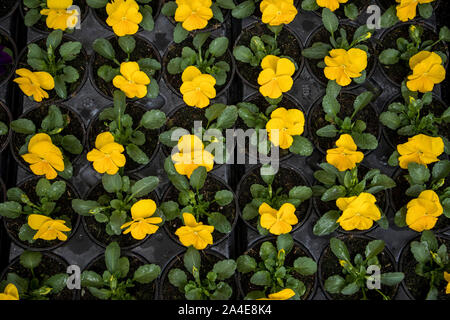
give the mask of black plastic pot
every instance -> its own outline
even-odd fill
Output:
[[[0,177],[0,199],[2,202],[6,201],[6,194],[7,192],[6,187],[3,180]]]
[[[9,129],[10,127],[10,122],[12,121],[12,117],[11,112],[10,112],[8,107],[1,101],[0,102],[0,121],[4,122],[8,127]],[[0,154],[6,148],[9,143],[11,139],[12,131],[10,128],[5,136],[0,136]]]
[[[6,1],[4,1],[6,6],[4,7],[2,7],[2,12],[4,12],[2,16],[0,16],[0,21],[2,21],[6,19],[15,13],[16,10],[19,5],[20,1],[16,0],[9,0],[9,2],[10,3],[6,4]]]
[[[0,27],[0,37],[5,37],[6,41],[11,48],[10,48],[13,54],[13,62],[11,66],[11,70],[7,73],[6,77],[1,81],[0,82],[0,87],[1,87],[6,84],[10,80],[16,69],[18,61],[18,51],[17,46],[15,42],[4,29]],[[4,42],[0,44],[4,45]]]

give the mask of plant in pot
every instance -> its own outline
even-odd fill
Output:
[[[237,19],[243,19],[252,16],[259,18],[265,23],[270,23],[277,24],[281,22],[287,24],[291,22],[296,16],[298,12],[296,7],[299,0],[285,0],[281,1],[273,0],[237,0],[238,3],[232,11],[232,16]],[[255,11],[255,10],[259,3],[259,11]]]
[[[37,175],[46,175],[46,179],[54,179],[57,175],[65,179],[70,179],[73,175],[73,165],[77,160],[83,151],[83,147],[85,130],[83,123],[79,116],[71,110],[63,106],[53,105],[41,105],[31,110],[20,118],[11,122],[11,128],[13,132],[11,148],[16,159],[25,169],[29,165],[32,172]]]
[[[12,262],[4,272],[0,284],[0,292],[4,292],[11,297],[7,300],[73,300],[73,294],[67,287],[68,274],[66,273],[67,263],[63,261],[58,257],[53,254],[29,251],[23,251],[21,255]],[[0,294],[0,300],[2,300],[2,294]]]
[[[320,198],[319,210],[320,218],[313,227],[314,234],[320,236],[330,234],[340,227],[346,231],[358,230],[362,231],[369,230],[375,222],[384,229],[388,229],[388,220],[377,204],[386,199],[385,190],[395,187],[395,181],[385,174],[381,174],[379,169],[367,169],[358,165],[364,158],[363,153],[359,151],[351,136],[343,133],[336,142],[336,148],[327,150],[326,162],[319,165],[321,169],[314,172],[314,177],[320,183],[312,187],[314,197]],[[331,201],[336,201],[337,210],[327,203]]]
[[[322,276],[325,279],[323,285],[325,290],[330,294],[332,299],[368,300],[381,298],[384,300],[390,300],[393,296],[399,283],[404,279],[404,273],[393,271],[392,262],[386,258],[385,250],[385,243],[383,240],[351,239],[345,239],[331,238],[329,247],[322,256],[321,267]],[[340,268],[340,273],[336,273]]]
[[[317,265],[307,252],[296,244],[290,234],[283,234],[275,238],[261,242],[253,248],[248,251],[237,259],[237,269],[240,273],[240,282],[242,290],[246,300],[261,300],[268,296],[269,300],[281,293],[282,299],[290,299],[294,300],[307,299],[312,293],[315,281],[315,274],[317,270]],[[291,294],[286,296],[282,293],[287,289],[292,290]]]
[[[396,5],[393,5],[391,1],[387,0],[380,0],[383,7],[387,8],[381,17],[381,26],[384,28],[388,28],[394,25],[399,22],[406,22],[415,19],[419,16],[424,19],[428,19],[431,18],[435,6],[438,1],[434,0],[422,0],[414,1],[402,0],[398,0]]]
[[[2,103],[0,103],[0,152],[4,150],[6,147],[9,141],[11,132],[9,128],[12,120],[12,116],[8,108]]]
[[[155,281],[161,272],[161,268],[157,265],[153,264],[147,264],[136,256],[132,254],[121,256],[121,249],[117,242],[113,242],[106,247],[104,256],[104,260],[98,259],[85,270],[81,273],[81,283],[82,289],[81,298],[86,299],[115,300],[153,300],[155,292]]]
[[[15,61],[17,58],[17,54],[15,45],[7,34],[0,32],[0,84],[2,84],[9,79],[15,68]]]
[[[74,96],[81,86],[85,78],[86,72],[87,56],[80,42],[71,40],[63,35],[62,30],[55,30],[46,38],[35,41],[27,46],[27,55],[22,54],[16,73],[19,77],[14,80],[26,96],[35,101],[40,102],[44,99],[58,100],[56,99],[64,100]]]
[[[365,9],[371,2],[367,0],[319,0],[302,0],[301,8],[306,11],[312,11],[317,12],[321,8],[326,8],[333,12],[341,18],[347,18],[353,20],[357,19],[358,17]]]
[[[269,233],[278,234],[281,230],[274,230],[272,226],[264,215],[268,213],[282,216],[286,214],[290,215],[289,223],[292,225],[291,230],[295,228],[302,223],[301,218],[305,219],[307,212],[307,201],[312,197],[312,191],[310,187],[301,184],[302,181],[296,181],[298,185],[290,186],[290,190],[282,187],[287,185],[288,176],[294,173],[286,170],[283,174],[279,171],[275,174],[266,164],[259,169],[260,175],[257,182],[261,181],[264,184],[256,183],[252,184],[247,191],[240,190],[240,192],[250,192],[249,202],[243,207],[242,216],[243,219],[252,223],[261,235],[268,235]],[[294,211],[294,216],[291,215]],[[262,220],[264,216],[265,220]]]

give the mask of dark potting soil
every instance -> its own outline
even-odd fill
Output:
[[[204,201],[213,201],[217,191],[224,190],[228,190],[227,186],[218,180],[210,176],[206,180],[203,188],[199,192],[203,197]],[[210,204],[208,212],[219,212],[225,216],[232,226],[235,220],[236,215],[236,211],[234,199],[231,203],[226,206],[221,206],[216,203]],[[175,220],[165,222],[164,227],[171,237],[177,241],[179,241],[175,233],[178,228],[184,226],[183,221],[179,218],[173,219]],[[177,190],[171,185],[169,189],[166,192],[162,202],[173,201],[178,203],[179,190]],[[224,234],[214,230],[212,234],[214,245],[230,234]],[[209,225],[207,217],[201,216],[197,222],[202,222],[206,225]]]
[[[411,42],[409,35],[409,28],[411,24],[400,24],[394,27],[381,39],[380,46],[380,51],[391,48],[397,49],[396,40],[402,37]],[[409,65],[409,60],[401,60],[397,63],[392,65],[385,65],[380,62],[380,65],[389,79],[400,86],[402,82],[411,72]],[[439,39],[439,36],[429,27],[422,22],[415,22],[414,25],[422,26],[424,30],[422,37],[421,36],[422,41],[429,40],[435,41]],[[433,47],[433,51],[440,51],[444,53],[448,53],[448,49],[445,43],[441,42]]]
[[[188,38],[179,44],[173,43],[168,47],[167,55],[164,57],[163,62],[165,72],[164,73],[164,77],[167,82],[172,88],[172,89],[176,94],[180,94],[180,88],[182,84],[182,73],[173,75],[167,71],[167,66],[172,59],[182,56],[182,51],[184,47],[188,47],[192,49],[197,52],[197,51],[192,44],[192,37]],[[230,67],[230,70],[227,74],[227,79],[225,84],[219,86],[217,85],[215,86],[217,95],[218,97],[226,87],[227,88],[231,80],[233,69],[233,59],[231,54],[228,49],[224,55],[215,59],[216,62],[223,61],[227,62]],[[209,37],[201,49],[203,53],[208,49],[209,45],[213,39]]]
[[[33,270],[34,274],[42,285],[43,281],[57,274],[61,273],[66,274],[68,264],[59,257],[53,254],[47,253],[42,253],[42,259],[39,265]],[[8,273],[15,273],[21,277],[30,280],[34,277],[30,269],[25,268],[20,264],[20,260],[16,259],[5,271],[4,276],[2,280],[6,280]],[[74,292],[65,287],[61,292],[55,295],[51,295],[50,300],[74,300]],[[23,297],[18,297],[21,299]]]
[[[114,49],[116,59],[121,63],[129,61],[132,62],[136,62],[143,58],[149,58],[154,59],[160,62],[160,58],[158,53],[154,46],[150,42],[143,38],[139,37],[134,37],[136,44],[135,50],[130,54],[130,58],[128,61],[128,56],[119,46],[117,37],[110,37],[108,38]],[[113,81],[107,82],[98,76],[98,69],[104,65],[108,65],[114,68],[120,68],[120,66],[115,64],[113,61],[109,60],[94,52],[91,66],[93,73],[92,73],[95,86],[105,95],[112,98],[114,91],[119,90],[113,85]],[[158,81],[162,71],[156,71],[151,81]]]
[[[401,268],[405,275],[404,282],[405,286],[411,295],[417,300],[425,300],[426,296],[429,291],[430,287],[430,280],[420,276],[415,273],[415,269],[417,264],[418,264],[410,250],[410,242],[404,249]],[[447,282],[443,281],[438,289],[439,289],[438,300],[450,300],[450,295],[445,293],[446,286]],[[438,237],[438,241],[439,245],[445,244],[448,250],[450,247],[450,241],[446,239]],[[420,239],[416,239],[416,241],[420,241]]]
[[[75,231],[79,217],[77,213],[72,208],[72,200],[78,197],[72,186],[66,182],[66,191],[57,202],[56,208],[50,217],[54,219],[57,219],[64,215],[70,218],[72,224],[67,226],[72,229],[68,237]],[[20,215],[17,219],[5,219],[5,226],[10,236],[24,246],[31,248],[48,248],[59,245],[63,242],[57,239],[49,241],[41,239],[37,239],[32,243],[20,240],[18,235],[20,229],[23,225],[28,223],[28,216],[24,215]],[[35,188],[40,178],[35,178],[29,180],[18,186],[30,199],[34,204],[39,203],[39,198],[36,194]]]
[[[319,276],[323,284],[330,276],[339,275],[345,278],[345,276],[342,272],[343,269],[340,264],[338,259],[332,252],[329,245],[322,254],[319,269],[321,273]],[[364,238],[349,236],[341,239],[345,243],[348,248],[352,264],[357,253],[364,255],[366,246],[371,240]],[[395,271],[395,263],[392,257],[385,250],[377,256],[381,265],[381,274]],[[334,300],[361,300],[363,297],[361,290],[352,295],[333,294],[326,292]],[[381,285],[380,291],[392,299],[394,298],[398,286],[391,286]],[[366,290],[366,295],[369,300],[383,300],[382,296],[374,290]]]
[[[156,286],[156,279],[148,284],[141,284],[135,281],[133,287],[127,288],[127,293],[137,300],[154,300],[155,296]],[[120,282],[124,282],[128,279],[132,279],[135,272],[140,266],[147,264],[147,262],[142,258],[131,253],[129,254],[122,255],[122,257],[127,257],[130,263],[129,267],[129,271],[126,277],[119,280]],[[104,255],[102,255],[89,264],[86,270],[93,271],[102,276],[107,269],[104,258],[105,259]],[[97,300],[99,299],[92,295],[87,287],[83,287],[81,291],[81,300]]]
[[[279,188],[283,188],[282,194],[288,194],[291,189],[297,186],[306,186],[307,184],[301,175],[295,171],[281,166],[274,179],[272,186],[274,192]],[[260,175],[259,167],[250,173],[240,185],[240,190],[238,196],[238,202],[242,213],[245,206],[253,200],[250,189],[253,184],[258,184],[266,186]],[[295,213],[298,219],[300,225],[303,223],[307,215],[310,202],[308,200],[301,203],[297,208]],[[256,230],[259,216],[247,221],[251,226],[253,226]],[[292,228],[295,229],[298,224]],[[273,208],[278,210],[280,208]]]
[[[61,105],[57,105],[60,109],[63,115],[68,117],[69,121],[68,125],[63,130],[60,134],[65,135],[74,135],[80,142],[82,144],[84,143],[85,131],[82,121],[78,115],[70,109]],[[48,114],[48,110],[49,104],[42,104],[37,107],[24,114],[23,117],[32,121],[35,125],[38,131],[41,127],[41,122]],[[29,167],[29,164],[24,161],[20,154],[20,149],[26,142],[27,135],[14,132],[12,134],[12,141],[15,158],[25,167]],[[72,163],[82,155],[83,153],[79,155],[72,154],[66,151],[60,146],[58,146],[63,153]]]
[[[176,287],[171,284],[168,278],[169,271],[177,268],[182,270],[186,273],[188,281],[195,281],[193,275],[185,269],[184,264],[184,254],[180,254],[167,266],[162,277],[161,284],[162,287],[160,291],[161,293],[161,299],[166,300],[186,300],[185,294],[183,293]],[[214,264],[224,259],[217,255],[207,251],[199,251],[201,256],[201,260],[200,277],[202,280],[206,278],[208,272],[212,271]],[[229,285],[233,289],[233,293],[230,300],[235,300],[237,296],[237,290],[236,286],[235,277],[233,276],[223,281]]]
[[[9,14],[10,14],[11,10],[14,8],[18,0],[3,0],[0,4],[0,18],[1,18]]]
[[[317,130],[332,123],[325,120],[325,113],[322,107],[322,98],[316,101],[310,111],[309,127],[311,138],[313,143],[324,155],[328,149],[335,148],[335,143],[339,136],[338,134],[335,138],[319,137],[316,133]],[[360,120],[364,121],[366,123],[367,127],[364,133],[369,133],[375,136],[379,141],[380,135],[380,124],[378,121],[377,113],[371,103],[358,112],[353,119],[353,121]],[[346,116],[350,117],[353,113],[354,109],[353,104],[356,98],[355,94],[341,92],[337,98],[338,101],[341,107],[338,116],[343,120]],[[358,150],[363,152],[366,154],[372,150]]]
[[[138,147],[149,157],[147,158],[151,159],[157,147],[158,143],[158,138],[159,130],[151,130],[143,128],[139,128],[144,134],[146,138],[145,144]],[[107,121],[102,122],[97,116],[93,122],[90,126],[88,132],[88,141],[89,151],[95,148],[95,141],[98,135],[99,134],[110,130],[107,125]],[[138,104],[134,103],[128,103],[125,112],[131,116],[133,120],[133,128],[136,128],[139,124],[142,117],[147,110],[142,106]],[[125,171],[129,171],[137,169],[143,167],[143,166],[127,156],[127,160],[125,166]],[[126,154],[126,151],[123,153]]]
[[[245,274],[239,274],[240,277],[239,281],[244,295],[245,296],[252,291],[258,290],[259,291],[263,290],[263,287],[255,285],[250,282],[250,279],[254,273],[250,272]],[[294,271],[290,275],[303,282],[306,288],[306,292],[301,298],[302,300],[306,300],[312,292],[314,285],[316,275],[304,276]],[[299,257],[312,257],[299,246],[294,242],[294,246],[290,253],[286,255],[284,267],[291,267],[294,265],[294,261]],[[263,242],[265,242],[268,240],[258,242],[255,246],[244,253],[254,258],[258,263],[262,260],[259,255],[260,248]],[[276,248],[276,240],[269,240],[273,244]],[[270,294],[272,292],[266,292],[266,295]]]
[[[10,119],[3,103],[0,103],[0,122],[3,122],[9,129],[10,125]],[[9,130],[6,134],[2,135],[0,135],[0,150],[4,148],[4,147],[7,142],[9,135]]]
[[[0,73],[0,83],[2,82],[9,77],[14,67],[14,62],[15,62],[17,58],[16,56],[12,56],[12,63],[3,65],[2,67],[4,68],[3,72]],[[13,54],[17,54],[15,52],[14,46],[10,38],[4,34],[0,33],[0,45],[10,50]],[[0,3],[0,9],[3,4],[4,3]]]
[[[297,69],[293,76],[293,80],[299,75],[303,59],[301,54],[302,50],[301,44],[295,35],[286,28],[283,28],[282,32],[278,35],[277,41],[280,51],[280,56],[287,56],[293,59],[297,65]],[[241,34],[236,46],[242,45],[248,47],[250,46],[250,41],[253,36],[261,36],[265,34],[272,36],[274,35],[263,23],[256,23],[242,30]],[[258,82],[258,77],[263,68],[259,67],[253,67],[249,64],[236,60],[236,67],[241,76],[251,85],[255,87],[259,87]]]
[[[311,69],[312,75],[316,77],[318,81],[325,85],[330,81],[325,77],[324,69],[317,66],[317,63],[325,60],[311,59],[306,59],[306,63],[308,64]],[[308,46],[312,46],[316,42],[330,43],[330,34],[324,27],[320,27],[311,37],[308,41]],[[369,50],[368,55],[368,59],[367,63],[366,72],[367,79],[369,78],[374,68],[375,64],[375,55],[376,51],[372,44],[371,40],[360,43],[368,46]],[[339,28],[343,28],[347,33],[347,40],[351,42],[354,34],[357,29],[355,26],[342,23],[341,22]],[[344,88],[350,88],[358,85],[353,80],[350,85]],[[336,39],[339,35],[340,36],[338,31],[335,34]]]

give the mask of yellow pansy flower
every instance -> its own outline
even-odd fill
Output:
[[[49,73],[45,72],[33,72],[24,68],[16,70],[16,74],[20,76],[12,81],[17,83],[25,95],[29,96],[33,96],[33,99],[37,102],[41,102],[45,97],[45,99],[49,98],[49,94],[44,90],[52,90],[55,86],[54,79]]]
[[[343,213],[337,221],[344,230],[348,231],[356,229],[361,230],[367,230],[371,228],[374,221],[378,221],[381,217],[381,212],[375,203],[377,199],[372,194],[363,192],[359,195],[345,198],[339,198],[335,201],[337,206]]]
[[[143,17],[139,11],[139,7],[138,3],[134,0],[111,0],[111,3],[106,4],[106,11],[108,15],[106,22],[113,30],[116,35],[120,37],[122,36],[135,34],[138,30]]]
[[[445,281],[447,281],[448,282],[446,288],[446,294],[450,294],[450,274],[446,272],[444,272],[444,277]]]
[[[275,146],[279,146],[283,149],[288,149],[292,145],[293,141],[293,136],[300,135],[303,133],[305,120],[303,112],[297,109],[288,109],[282,108],[278,108],[271,113],[271,118],[266,125],[266,129],[268,133],[269,139],[273,144]]]
[[[0,300],[19,300],[19,294],[17,289],[15,285],[11,283],[5,287],[5,288],[3,293],[0,293]]]
[[[47,0],[47,9],[42,9],[40,12],[41,15],[47,15],[46,22],[47,27],[51,29],[55,29],[66,30],[68,27],[72,27],[76,25],[78,21],[78,12],[75,10],[68,11],[67,9],[72,6],[73,2],[72,0]]]
[[[259,208],[260,219],[260,223],[263,228],[268,229],[271,234],[277,235],[289,233],[292,229],[292,225],[299,223],[296,214],[295,216],[296,207],[290,203],[283,204],[279,210],[275,210],[266,203],[263,203]]]
[[[214,230],[214,226],[205,225],[201,222],[196,222],[195,218],[192,214],[188,213],[183,213],[183,218],[185,226],[178,228],[175,233],[179,238],[180,242],[187,247],[192,246],[198,250],[203,250],[209,245],[213,245],[213,240],[212,233]]]
[[[113,80],[113,85],[120,90],[125,93],[127,97],[131,99],[136,97],[140,99],[147,95],[147,87],[150,83],[150,79],[145,72],[141,71],[138,62],[123,62],[120,67],[120,71],[121,75],[115,76]]]
[[[60,149],[52,143],[51,137],[44,133],[38,133],[31,138],[28,144],[28,153],[21,156],[25,162],[29,163],[32,172],[37,175],[45,175],[47,180],[51,180],[57,177],[57,171],[61,172],[64,171],[64,166],[63,155]]]
[[[211,8],[212,2],[211,0],[176,0],[177,7],[174,18],[176,22],[182,22],[182,26],[185,30],[190,31],[206,28],[208,22],[213,16],[213,12]]]
[[[337,148],[327,150],[326,161],[335,167],[340,171],[344,171],[356,167],[356,164],[361,162],[364,157],[364,153],[357,151],[357,147],[351,135],[347,134],[342,134],[336,142]]]
[[[294,63],[290,60],[286,58],[282,58],[272,55],[268,55],[262,60],[261,64],[262,70],[259,75],[258,80],[260,87],[259,91],[264,97],[268,97],[272,99],[276,99],[282,96],[282,93],[288,91],[292,88],[293,82],[292,77],[296,69]]]
[[[269,294],[267,298],[261,298],[256,300],[287,300],[291,298],[295,295],[295,293],[292,289],[288,288],[272,294]]]
[[[193,135],[184,135],[179,139],[177,147],[179,152],[172,155],[172,159],[174,163],[174,166],[177,172],[182,175],[186,175],[189,179],[194,170],[201,166],[205,167],[207,171],[213,170],[214,162],[214,156],[209,152],[204,150],[204,146],[201,140],[197,136]]]
[[[326,65],[324,69],[324,73],[327,79],[336,81],[341,86],[346,86],[350,84],[353,78],[357,78],[361,76],[361,72],[365,70],[367,66],[367,53],[360,49],[356,48],[352,48],[347,51],[344,49],[334,49],[329,52],[329,56],[325,57],[324,61]]]
[[[340,4],[349,2],[347,1],[349,0],[316,0],[317,5],[324,8],[328,8],[330,10],[334,12],[335,10],[339,9],[340,5]]]
[[[400,21],[405,22],[409,20],[414,19],[416,16],[417,5],[420,4],[430,3],[434,1],[435,0],[396,0],[397,3],[399,3],[396,7],[396,14]]]
[[[406,84],[409,90],[413,91],[417,91],[424,93],[432,91],[435,85],[445,80],[446,71],[442,63],[442,58],[437,54],[433,52],[426,51],[422,51],[410,58],[409,63],[410,67],[414,74],[408,76],[408,80]]]
[[[107,174],[112,175],[116,174],[120,167],[124,167],[126,162],[126,157],[122,154],[124,151],[124,147],[114,141],[114,136],[109,132],[103,132],[98,135],[95,142],[95,148],[87,154],[87,160],[93,162],[93,166],[96,171],[102,174],[106,172]]]
[[[141,240],[145,238],[149,234],[155,234],[159,227],[160,226],[156,225],[162,222],[162,217],[152,217],[156,210],[156,204],[153,200],[149,199],[143,199],[145,200],[140,200],[134,204],[131,208],[132,221],[129,222],[122,225],[121,229],[129,228],[122,233],[127,234],[131,232],[131,234],[134,239]]]
[[[33,239],[53,240],[58,239],[61,241],[66,241],[68,236],[64,233],[72,230],[64,224],[67,222],[64,220],[55,220],[47,216],[43,215],[36,214],[32,214],[28,216],[28,224],[32,230],[38,230]]]
[[[400,155],[398,159],[400,167],[404,169],[408,169],[408,164],[412,162],[420,164],[425,165],[439,161],[438,157],[444,152],[444,144],[442,138],[438,137],[432,137],[420,134],[413,137],[409,138],[407,143],[397,145],[397,150]]]
[[[435,225],[437,221],[439,216],[443,213],[443,208],[440,202],[439,197],[433,190],[425,190],[420,193],[419,197],[410,201],[407,205],[406,223],[411,229],[416,231],[421,232],[425,230],[431,230]]]
[[[262,22],[271,26],[278,26],[284,24],[288,24],[293,21],[296,16],[298,12],[294,4],[294,0],[263,0],[260,5],[260,10],[262,14]]]
[[[206,108],[210,103],[210,99],[216,98],[216,91],[214,86],[216,85],[216,79],[212,76],[208,74],[202,74],[200,70],[194,66],[188,66],[184,71],[182,75],[182,84],[180,88],[180,91],[183,96],[184,102],[189,106],[200,108]]]

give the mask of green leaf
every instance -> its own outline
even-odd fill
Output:
[[[234,275],[237,265],[235,261],[231,259],[226,259],[228,260],[223,260],[218,262],[214,265],[213,270],[217,275],[217,279],[220,280],[224,280],[229,278]]]
[[[315,42],[311,47],[307,48],[306,48],[301,52],[304,57],[308,59],[321,60],[325,58],[329,53],[332,48],[329,44],[320,42]]]
[[[325,137],[332,138],[336,137],[337,133],[339,132],[333,123],[329,125],[327,125],[317,130],[316,133],[319,137]]]
[[[96,9],[98,9],[106,7],[108,0],[86,0],[86,4],[87,3],[89,7]]]
[[[76,154],[76,155],[80,154],[83,150],[83,146],[79,140],[75,136],[71,135],[68,135],[64,136],[61,142],[61,146],[67,151],[72,154]]]
[[[298,135],[294,136],[293,137],[293,144],[290,146],[289,151],[298,155],[303,156],[309,156],[313,153],[314,148],[311,142],[306,138],[302,136]]]
[[[216,57],[220,57],[225,54],[226,50],[227,52],[229,42],[228,38],[224,37],[219,37],[217,38],[216,38],[212,41],[211,42],[209,46],[209,50],[212,55]]]
[[[161,128],[166,122],[166,117],[165,113],[159,110],[151,110],[146,112],[143,116],[141,120],[141,125],[147,129],[154,130]]]
[[[178,23],[175,28],[174,31],[173,36],[175,44],[176,43],[180,43],[186,39],[188,37],[189,33],[189,32],[182,27],[181,23]]]
[[[184,255],[183,262],[184,260],[184,265],[187,271],[191,273],[193,273],[194,267],[198,270],[200,271],[201,265],[201,259],[199,251],[194,248],[193,246],[189,247]]]
[[[24,119],[20,119],[12,121],[10,125],[12,130],[17,133],[25,134],[30,135],[35,133],[36,132],[36,128],[34,124],[31,120],[23,118]]]
[[[216,230],[222,233],[227,233],[231,232],[232,226],[231,228],[231,224],[226,217],[222,214],[218,212],[213,212],[208,218],[208,222],[209,224],[214,226],[215,230]]]
[[[279,251],[283,249],[287,255],[290,251],[291,251],[294,245],[294,242],[292,236],[289,234],[282,234],[277,237],[276,242],[277,246],[277,250]]]
[[[341,294],[346,295],[352,295],[359,291],[360,288],[357,282],[353,282],[345,286],[341,289]]]
[[[111,82],[116,76],[120,74],[119,68],[114,68],[108,65],[102,65],[97,71],[97,75],[102,79],[107,82]]]
[[[229,204],[233,201],[234,197],[233,193],[227,190],[220,190],[222,191],[218,191],[215,195],[215,199],[217,203],[221,206],[225,206]]]
[[[103,288],[99,289],[94,287],[88,287],[89,292],[94,296],[99,299],[102,300],[108,300],[111,296],[111,291]]]
[[[217,120],[217,127],[221,129],[227,129],[232,127],[235,123],[238,117],[238,111],[236,106],[232,105],[230,106],[226,106],[222,113],[219,116]]]
[[[31,227],[27,224],[24,224],[20,227],[18,235],[20,240],[26,242],[24,241],[32,242],[33,240],[33,238],[37,231],[30,228]]]
[[[392,272],[388,273],[382,273],[380,277],[381,284],[389,286],[394,286],[400,283],[404,278],[404,274],[401,272]]]
[[[122,177],[118,173],[114,175],[110,175],[106,174],[102,176],[102,180],[103,188],[109,193],[115,193],[121,191],[122,187]]]
[[[236,6],[233,0],[217,0],[215,1],[219,7],[226,9],[234,9]]]
[[[308,200],[312,195],[312,191],[310,187],[304,186],[296,186],[289,191],[289,198],[292,199],[298,199],[302,201],[302,202]]]
[[[115,58],[115,51],[111,43],[107,40],[103,38],[98,38],[100,39],[96,39],[93,43],[93,47],[94,51],[105,58],[110,60],[114,60]]]
[[[416,163],[412,162],[408,164],[408,171],[411,178],[415,184],[422,184],[426,183],[429,179],[431,175],[429,169],[423,165]]]
[[[434,164],[432,171],[432,176],[435,181],[440,181],[438,180],[444,179],[448,177],[450,173],[450,161],[446,160],[442,160]]]
[[[298,257],[294,262],[294,267],[297,272],[304,276],[309,276],[315,274],[317,271],[317,263],[312,259],[308,257]]]
[[[411,244],[411,251],[413,254],[415,259],[420,263],[425,263],[431,260],[431,256],[429,251],[426,246],[422,243],[415,241],[414,240]]]
[[[158,277],[161,272],[161,268],[157,265],[153,264],[145,264],[147,265],[140,266],[135,272],[133,278],[133,280],[137,281],[138,283],[145,284],[151,283],[153,281]]]
[[[346,282],[345,281],[342,277],[338,275],[334,275],[326,279],[324,285],[325,290],[329,292],[329,293],[336,294],[341,292],[344,287]]]
[[[259,271],[255,273],[254,273],[250,279],[250,283],[260,286],[267,286],[271,284],[271,276],[269,272],[267,271]]]
[[[324,27],[331,33],[335,33],[333,32],[337,31],[339,25],[339,21],[337,17],[330,9],[326,8],[325,7],[322,11],[322,20]]]
[[[330,241],[330,248],[334,255],[340,260],[350,261],[351,260],[349,252],[347,247],[343,241],[339,239],[335,238],[331,238]]]
[[[227,106],[224,104],[217,103],[212,105],[206,109],[205,114],[206,119],[210,121],[211,122],[217,119],[223,112]]]
[[[123,36],[118,38],[118,43],[121,49],[127,54],[131,54],[134,50],[136,46],[136,41],[133,36],[127,35],[128,36]]]
[[[63,181],[56,181],[49,187],[46,194],[49,200],[54,201],[59,200],[66,190],[66,183]]]
[[[131,188],[131,192],[134,198],[140,198],[145,196],[149,196],[150,193],[156,189],[159,183],[159,178],[154,176],[151,176],[144,178],[137,181]]]
[[[319,9],[319,5],[318,7],[316,0],[303,0],[301,4],[301,8],[306,11],[314,11],[318,9]]]
[[[425,19],[429,19],[432,16],[433,12],[433,7],[431,3],[419,3],[418,6],[420,16]]]
[[[239,256],[236,262],[237,262],[237,270],[242,273],[247,273],[252,272],[256,269],[257,265],[256,260],[253,258],[247,255],[241,255],[243,256]]]
[[[378,147],[378,143],[377,138],[373,135],[369,133],[364,133],[352,132],[352,136],[358,148],[363,149],[373,150],[377,148]]]
[[[129,155],[131,159],[135,161],[136,163],[144,165],[148,164],[150,160],[146,154],[137,146],[134,144],[128,144],[126,148],[127,154]]]
[[[194,189],[199,190],[203,187],[207,176],[207,172],[205,167],[201,166],[194,170],[190,178],[190,184]]]
[[[171,17],[175,15],[176,10],[178,7],[175,1],[167,1],[163,6],[161,10],[161,13],[166,16]]]
[[[229,300],[233,293],[233,288],[232,290],[231,286],[224,282],[220,282],[217,286],[216,290],[213,293],[210,297],[211,300]]]
[[[395,6],[390,6],[382,15],[380,21],[381,27],[384,28],[389,28],[396,24],[399,20],[397,16],[396,15],[396,10]]]
[[[148,5],[143,5],[145,6],[141,6],[139,12],[142,14],[143,18],[140,24],[139,24],[144,30],[149,31],[153,31],[155,23],[153,16],[153,11],[152,7]]]
[[[0,203],[0,215],[7,218],[14,219],[18,218],[21,215],[22,211],[22,207],[19,203],[11,201],[6,201],[8,202]]]
[[[400,53],[398,50],[389,48],[391,49],[389,49],[383,50],[379,56],[379,59],[382,64],[387,65],[393,65],[398,63],[400,59]]]
[[[63,34],[62,30],[55,30],[49,34],[46,41],[46,45],[48,48],[51,47],[54,49],[58,47],[61,43]]]
[[[170,283],[181,290],[183,290],[187,283],[187,276],[185,272],[177,268],[170,270],[168,277]]]
[[[375,257],[383,251],[385,246],[385,242],[382,240],[373,240],[368,243],[365,250],[365,255],[367,260],[369,260]]]
[[[119,271],[119,265],[120,253],[121,251],[119,246],[117,242],[112,242],[112,243],[108,245],[105,251],[105,263],[108,271],[112,274],[113,274]]]
[[[201,48],[209,37],[210,36],[210,32],[200,32],[195,35],[192,42],[195,49],[196,48],[198,50]],[[191,49],[191,50],[194,56],[196,55],[196,53],[195,51]],[[191,48],[188,47],[184,47],[189,49]]]
[[[387,126],[388,128],[392,130],[396,130],[400,127],[401,123],[401,120],[397,113],[389,111],[385,111],[387,112],[383,112],[380,116],[380,121],[381,121],[383,125]]]
[[[26,14],[24,18],[24,22],[25,26],[30,27],[37,23],[40,19],[42,17],[40,13],[40,10],[36,9],[30,9]]]
[[[95,272],[87,270],[82,272],[81,277],[81,285],[84,287],[95,287],[100,288],[103,284],[103,280],[101,276]]]
[[[244,63],[249,63],[253,60],[252,59],[254,56],[252,52],[248,47],[242,46],[237,46],[233,51],[233,55],[235,58],[235,59]]]
[[[40,252],[28,251],[24,251],[20,256],[20,263],[24,268],[29,269],[35,269],[40,263],[42,259],[42,255]]]
[[[344,6],[344,10],[345,16],[352,20],[355,20],[358,16],[359,12],[358,7],[354,4],[352,3]]]
[[[73,200],[72,201],[72,207],[75,212],[83,216],[91,216],[93,215],[89,212],[92,210],[101,206],[100,205],[99,203],[95,201],[89,200],[88,201],[79,199],[75,199]]]
[[[267,241],[261,245],[259,254],[263,261],[264,260],[265,261],[269,259],[275,260],[277,256],[277,250],[271,242]]]
[[[334,231],[339,227],[339,224],[335,221],[340,217],[340,213],[339,211],[331,210],[333,211],[329,211],[322,216],[316,223],[313,228],[313,233],[317,236],[327,235],[330,234]]]
[[[368,91],[366,91],[357,96],[354,102],[354,110],[356,114],[358,112],[367,106],[371,101],[373,99],[374,95],[372,92]]]
[[[53,290],[51,293],[56,294],[60,292],[65,289],[67,285],[68,275],[68,274],[61,273],[52,276],[46,280],[44,281],[44,285],[50,286]]]
[[[80,52],[82,48],[82,44],[79,42],[74,42],[70,41],[61,45],[60,49],[59,50],[60,54],[64,61],[71,61],[75,59],[78,55]]]
[[[232,11],[232,16],[237,19],[243,19],[248,17],[253,14],[253,13],[255,9],[255,2],[252,0],[247,0],[238,4]]]

